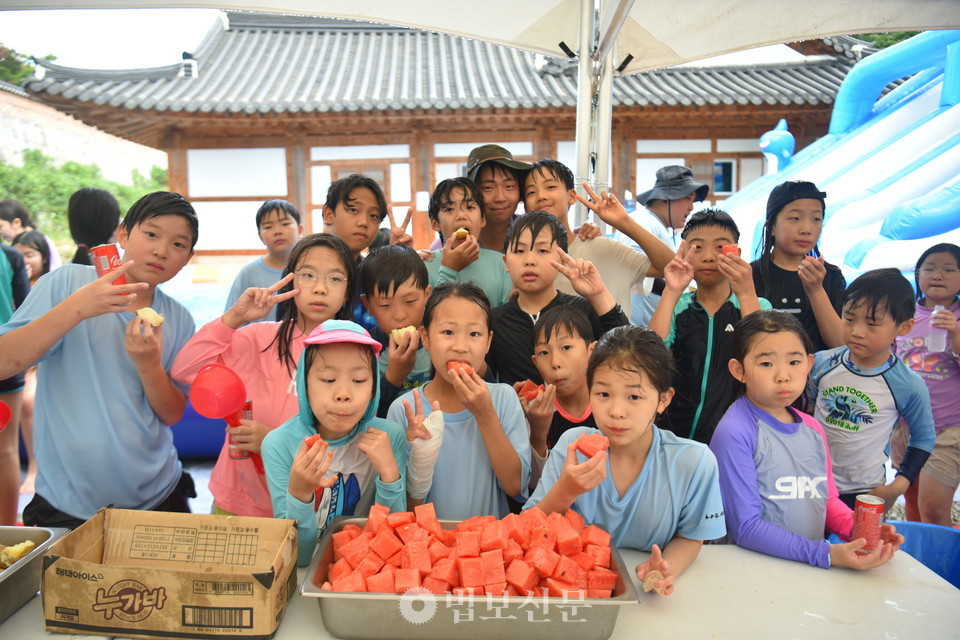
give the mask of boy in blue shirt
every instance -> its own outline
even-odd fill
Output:
[[[267,249],[267,255],[255,259],[242,267],[235,279],[228,294],[224,312],[228,311],[248,288],[269,288],[281,279],[293,248],[304,232],[299,211],[290,202],[280,199],[273,199],[262,203],[256,214],[256,223],[259,237]],[[275,305],[261,321],[276,321],[277,308]]]
[[[416,251],[406,246],[394,244],[381,247],[373,251],[361,262],[358,272],[362,305],[378,324],[370,333],[383,346],[379,359],[380,376],[378,417],[385,418],[390,405],[399,395],[429,382],[432,377],[430,354],[421,346],[419,329],[425,306],[432,290],[424,263]]]
[[[888,510],[916,479],[935,444],[935,431],[928,390],[923,380],[890,350],[895,338],[908,334],[913,325],[915,294],[909,282],[895,267],[866,272],[851,283],[846,291],[841,321],[845,345],[816,353],[807,391],[808,400],[815,402],[814,415],[824,428],[833,464],[833,473],[841,499],[853,508],[857,494],[869,493],[884,498]],[[901,419],[909,426],[909,442],[895,479],[886,485],[885,467],[892,431]]]
[[[688,218],[681,235],[682,240],[675,257],[665,268],[665,288],[649,327],[662,337],[673,353],[679,372],[674,400],[660,424],[680,436],[708,444],[718,422],[735,398],[738,387],[727,366],[732,354],[732,338],[734,327],[741,318],[761,308],[771,309],[770,302],[756,296],[750,264],[741,257],[736,246],[740,235],[735,222],[725,211],[706,209],[695,213]],[[696,282],[696,291],[686,291],[692,280]],[[722,250],[732,245],[734,249]]]
[[[432,228],[439,233],[443,248],[435,251],[433,258],[426,263],[430,283],[434,286],[451,281],[474,281],[487,295],[492,307],[496,307],[507,301],[512,289],[511,281],[504,268],[503,257],[498,251],[481,248],[479,242],[480,234],[486,223],[483,197],[478,187],[468,178],[459,177],[439,182],[432,195],[428,209],[428,213]]]
[[[195,331],[190,311],[166,295],[156,286],[173,278],[191,258],[198,235],[198,220],[192,205],[178,193],[158,192],[141,197],[131,208],[118,231],[118,242],[124,251],[121,266],[100,278],[91,266],[67,264],[42,278],[8,323],[0,327],[0,379],[38,364],[37,396],[45,399],[36,406],[34,443],[38,467],[35,497],[23,511],[24,524],[75,528],[109,503],[119,508],[189,512],[188,497],[194,497],[192,478],[182,470],[169,427],[180,419],[187,401],[185,386],[174,384],[168,373],[175,355]],[[150,306],[165,317],[162,325],[155,327],[133,312]],[[122,275],[128,284],[114,284]]]

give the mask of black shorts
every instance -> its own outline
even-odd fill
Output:
[[[0,394],[12,393],[23,389],[25,382],[25,374],[22,372],[4,380],[0,380]]]
[[[23,521],[25,525],[30,526],[59,527],[75,529],[86,521],[69,515],[55,508],[39,494],[35,494],[33,498],[23,511]],[[150,510],[153,511],[190,513],[189,503],[188,499],[197,497],[194,482],[191,475],[184,470],[176,487],[161,503]]]

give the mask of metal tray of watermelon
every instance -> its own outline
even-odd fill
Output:
[[[317,598],[323,623],[328,633],[338,638],[381,640],[435,640],[446,638],[482,640],[521,637],[525,640],[552,640],[565,637],[575,637],[579,640],[605,640],[611,637],[621,606],[638,606],[638,595],[629,577],[630,572],[616,548],[611,548],[611,568],[618,576],[611,598],[569,598],[534,596],[466,596],[411,593],[404,594],[335,592],[321,589],[333,560],[332,535],[350,523],[363,528],[367,519],[340,517],[332,522],[319,544],[301,588],[302,596]],[[440,520],[445,529],[455,529],[458,522]]]

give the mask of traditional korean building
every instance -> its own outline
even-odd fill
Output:
[[[488,43],[419,30],[338,20],[257,13],[225,12],[193,53],[185,53],[182,63],[151,69],[104,71],[68,68],[37,60],[38,75],[22,84],[32,97],[120,137],[166,151],[169,159],[170,188],[187,196],[200,212],[202,229],[215,228],[217,233],[202,233],[198,249],[206,253],[259,249],[252,216],[262,200],[279,197],[292,201],[304,212],[307,231],[320,231],[323,200],[329,181],[354,171],[377,178],[399,212],[411,206],[425,211],[425,196],[440,179],[460,175],[470,148],[490,141],[505,145],[520,160],[555,157],[574,167],[576,64]],[[794,45],[796,60],[762,64],[692,64],[613,79],[613,189],[618,193],[650,188],[656,167],[678,162],[692,167],[698,179],[713,185],[711,198],[720,199],[763,174],[763,158],[756,140],[785,117],[800,148],[826,133],[834,97],[849,68],[871,49],[855,38],[836,37]],[[423,212],[414,218],[417,244],[428,243],[431,233]]]

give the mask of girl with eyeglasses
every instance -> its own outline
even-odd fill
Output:
[[[954,495],[960,483],[960,397],[958,383],[960,376],[960,335],[957,322],[960,317],[960,246],[943,242],[928,248],[917,261],[915,271],[917,298],[913,329],[896,341],[896,354],[922,378],[928,387],[936,432],[936,441],[932,453],[913,484],[904,495],[908,520],[952,526],[951,509]],[[909,431],[901,424],[895,429],[891,442],[891,458],[896,468],[903,456]],[[932,326],[947,331],[946,351],[933,351],[928,346],[926,340]]]
[[[328,234],[313,234],[303,238],[294,246],[281,279],[269,288],[248,288],[222,316],[206,324],[181,350],[174,362],[170,375],[178,381],[191,384],[201,367],[217,362],[235,371],[244,382],[248,399],[252,401],[252,419],[242,419],[240,427],[227,427],[228,433],[211,476],[209,487],[214,498],[214,513],[266,517],[273,517],[273,511],[260,454],[261,444],[266,434],[297,414],[296,371],[306,337],[328,319],[349,319],[354,303],[356,268],[351,250],[341,238]],[[259,323],[275,306],[279,321]]]
[[[846,284],[840,269],[824,260],[818,248],[818,242],[823,228],[826,194],[810,181],[788,181],[775,187],[768,198],[759,258],[752,263],[754,283],[757,295],[768,300],[774,308],[793,314],[800,322],[812,342],[814,352],[840,346],[843,342],[840,316]]]

